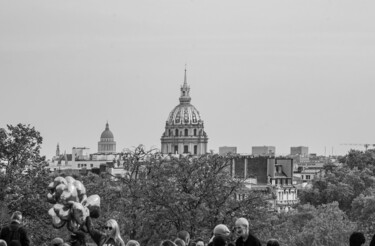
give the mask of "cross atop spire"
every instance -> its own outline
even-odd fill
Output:
[[[187,76],[186,63],[185,66],[184,81],[183,85],[180,90],[181,90],[181,95],[179,99],[180,101],[180,103],[190,103],[191,99],[189,94],[190,90],[190,88],[187,83]]]

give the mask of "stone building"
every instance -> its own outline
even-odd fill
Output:
[[[207,153],[207,148],[208,138],[206,133],[204,130],[204,123],[200,116],[199,111],[191,104],[190,89],[187,83],[186,70],[185,68],[185,73],[183,86],[181,86],[181,94],[179,99],[180,103],[171,111],[165,125],[165,130],[161,138],[161,152],[164,154],[188,154],[199,155]]]
[[[108,122],[107,121],[105,130],[103,131],[101,135],[100,140],[98,143],[98,153],[115,153],[116,151],[116,143],[114,140],[114,136],[112,132],[110,131]]]
[[[247,190],[248,189],[271,195],[269,201],[271,209],[279,211],[286,211],[290,210],[292,206],[298,202],[297,191],[296,187],[293,184],[293,160],[289,158],[256,157],[252,156],[241,156],[233,160],[231,171],[232,178],[237,178],[244,179]],[[241,193],[237,194],[237,199],[241,199],[241,196],[246,196],[246,189]]]

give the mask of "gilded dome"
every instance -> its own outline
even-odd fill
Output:
[[[109,129],[109,125],[110,124],[106,123],[106,127],[104,131],[103,131],[101,135],[101,139],[104,139],[102,138],[106,139],[110,138],[112,139],[114,138],[113,134]]]
[[[201,118],[199,112],[194,106],[189,103],[182,103],[178,105],[170,112],[167,122],[167,124],[172,125],[179,125],[198,124],[201,120]]]

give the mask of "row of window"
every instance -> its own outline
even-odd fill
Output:
[[[105,145],[101,144],[99,148],[100,148],[100,151],[110,150],[114,150],[114,145]]]
[[[274,179],[273,182],[274,180],[276,185],[280,184],[281,185],[285,184],[286,185],[290,185],[292,184],[292,180],[290,179]]]
[[[309,175],[305,175],[305,179],[303,174],[302,176],[301,174],[301,178],[306,180],[310,180],[311,178],[311,176]]]
[[[77,164],[77,167],[80,168],[87,168],[87,164]],[[90,164],[91,169],[93,166],[93,164]]]
[[[188,129],[184,129],[184,135],[182,134],[183,132],[181,131],[178,130],[180,129],[175,129],[174,132],[174,136],[185,136],[189,136],[189,132]],[[171,129],[169,129],[169,134],[167,135],[172,136],[173,136],[173,130]],[[193,132],[193,136],[197,136],[197,129],[194,129]]]
[[[184,145],[183,148],[183,153],[187,154],[191,152],[189,152],[189,147],[188,145]],[[173,148],[173,153],[179,153],[179,149],[178,145],[174,145]],[[198,146],[196,145],[194,145],[193,150],[193,154],[195,155],[197,154]],[[172,152],[168,149],[168,145],[167,147],[167,153],[168,153]]]

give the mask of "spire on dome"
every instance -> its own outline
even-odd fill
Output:
[[[185,63],[185,67],[184,80],[184,87],[187,87],[187,79],[186,70],[187,72],[186,68],[186,64]]]
[[[108,121],[107,121],[105,130],[109,130],[109,126]]]
[[[57,143],[56,154],[56,156],[60,156],[60,152],[59,143]]]
[[[187,83],[187,76],[186,63],[185,66],[184,81],[183,85],[180,90],[181,90],[181,95],[179,99],[180,101],[180,103],[190,103],[191,99],[189,94],[190,90],[190,88]]]

